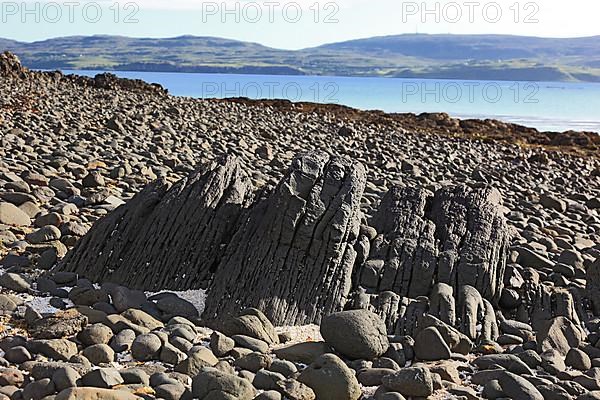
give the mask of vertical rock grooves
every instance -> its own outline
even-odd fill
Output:
[[[502,289],[510,232],[501,210],[501,195],[494,189],[471,189],[465,186],[442,188],[435,193],[419,188],[392,188],[385,196],[372,222],[375,229],[363,226],[360,246],[361,218],[360,203],[366,183],[366,172],[360,163],[316,151],[297,155],[286,175],[274,190],[253,202],[251,183],[237,161],[230,157],[211,163],[170,188],[160,180],[148,186],[129,202],[98,222],[64,260],[59,269],[77,272],[95,281],[118,283],[133,288],[151,290],[209,289],[203,318],[214,324],[249,307],[260,308],[276,325],[299,325],[319,322],[323,316],[354,306],[346,303],[352,289],[365,289],[355,302],[362,307],[373,306],[381,313],[391,333],[400,331],[412,299],[430,298],[431,305],[420,302],[423,309],[451,325],[460,324],[469,338],[474,339],[476,327],[491,304],[497,304]],[[488,317],[491,335],[496,320]],[[357,248],[364,248],[363,254],[358,257]]]
[[[455,291],[465,285],[469,285],[477,289],[483,297],[497,304],[502,288],[507,256],[511,235],[508,225],[500,208],[502,201],[500,193],[494,189],[469,190],[465,185],[438,191],[435,195],[430,215],[437,228],[437,235],[440,239],[443,259],[450,262],[440,264],[439,281],[454,285]]]
[[[476,288],[484,298],[496,304],[501,292],[507,253],[510,240],[510,230],[500,209],[501,201],[500,193],[492,189],[470,189],[465,186],[439,189],[435,194],[422,189],[408,188],[392,188],[386,195],[372,221],[378,235],[371,247],[370,259],[363,268],[368,268],[372,265],[382,265],[376,287],[373,279],[366,280],[361,278],[361,284],[374,293],[391,291],[404,297],[415,298],[429,295],[435,283],[449,284],[457,294],[465,284]],[[372,277],[372,271],[367,272]]]
[[[223,316],[234,315],[246,307],[252,306],[261,309],[277,325],[297,325],[320,322],[321,317],[343,309],[351,287],[352,271],[357,252],[353,248],[360,226],[360,202],[366,183],[366,174],[362,165],[343,158],[331,157],[322,152],[312,152],[296,157],[287,175],[273,192],[251,210],[248,220],[235,235],[218,268],[210,290],[203,317],[210,321],[222,320]]]
[[[203,167],[187,178],[180,181],[171,188],[163,181],[158,181],[148,186],[126,204],[95,224],[91,230],[65,258],[59,269],[77,272],[95,281],[109,281],[135,288],[150,290],[183,290],[191,288],[206,288],[217,264],[236,227],[244,205],[250,196],[251,188],[249,180],[234,157],[227,157]]]

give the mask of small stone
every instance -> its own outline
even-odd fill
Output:
[[[373,359],[381,356],[387,351],[389,344],[385,325],[379,316],[367,310],[352,310],[332,314],[324,318],[320,327],[321,333],[326,342],[330,345],[338,352],[352,359]]]
[[[227,355],[235,346],[235,341],[232,339],[220,333],[220,332],[215,331],[211,334],[210,343],[210,347],[214,354],[218,357],[223,357]]]
[[[55,226],[51,225],[47,225],[27,235],[26,236],[26,240],[30,243],[35,244],[39,244],[53,241],[61,239],[61,231]]]
[[[380,386],[382,382],[383,377],[394,374],[397,371],[392,369],[378,368],[368,368],[363,370],[358,373],[357,378],[360,384],[367,387]]]
[[[115,358],[115,354],[112,348],[106,344],[96,344],[90,346],[83,350],[83,354],[92,364],[96,365],[107,364],[113,362]]]
[[[66,367],[59,368],[54,372],[52,376],[52,380],[54,383],[57,391],[61,391],[69,388],[77,386],[77,380],[80,379],[80,374],[72,368],[68,366],[64,366]]]
[[[131,346],[131,352],[134,359],[141,361],[145,361],[155,359],[158,357],[158,354],[162,346],[162,342],[158,336],[154,334],[150,333],[148,334],[143,334],[136,337]]]
[[[564,250],[560,255],[558,261],[560,263],[565,264],[572,267],[576,269],[584,269],[584,261],[581,255],[578,251],[572,250]]]
[[[124,382],[120,374],[116,369],[108,368],[103,368],[99,369],[93,370],[84,375],[81,379],[83,386],[89,386],[99,388],[103,388],[108,389],[121,384]]]
[[[399,392],[405,396],[422,397],[428,397],[434,392],[433,383],[433,379],[429,370],[423,367],[409,367],[401,370],[392,375],[385,376],[383,379],[383,383],[386,388],[390,390]]]
[[[50,339],[48,340],[35,340],[28,342],[28,350],[32,352],[32,353],[41,354],[49,358],[59,361],[68,361],[73,356],[77,354],[77,345],[72,341],[65,339]]]
[[[18,306],[17,305],[8,295],[0,294],[0,311],[12,312],[16,310]]]
[[[557,350],[565,357],[567,353],[571,348],[578,348],[583,339],[583,333],[581,329],[571,322],[568,318],[562,317],[557,317],[546,322],[542,328],[538,331],[536,336],[538,347],[538,352],[543,352],[547,350]]]
[[[549,194],[542,194],[540,197],[540,204],[546,208],[554,210],[560,212],[565,212],[567,208],[567,205],[565,201],[554,196]]]
[[[34,225],[39,228],[44,228],[42,227],[50,225],[58,227],[64,222],[63,217],[59,214],[55,212],[40,215],[34,220]]]
[[[4,358],[10,362],[16,364],[21,364],[32,359],[32,356],[26,348],[22,346],[17,346],[12,348],[5,352]]]
[[[58,339],[74,335],[80,332],[88,323],[88,318],[75,310],[71,309],[45,318],[37,319],[29,325],[30,334],[37,339]]]
[[[273,361],[270,356],[258,352],[254,352],[235,360],[234,365],[242,369],[248,370],[255,373],[262,369],[268,369]]]
[[[78,305],[87,306],[91,306],[96,303],[103,302],[109,302],[109,297],[107,293],[103,290],[92,287],[83,287],[77,286],[70,291],[68,297],[74,304]]]
[[[178,382],[177,383],[173,383],[160,385],[154,388],[156,397],[161,399],[168,400],[177,400],[181,399],[184,394],[186,390],[185,386]]]
[[[56,396],[55,400],[86,400],[90,399],[95,400],[139,400],[139,397],[124,390],[114,390],[90,387],[79,387],[73,388],[65,389]]]
[[[113,332],[109,327],[105,325],[100,323],[90,325],[86,326],[78,335],[78,338],[84,346],[90,346],[98,344],[108,344],[113,336]]]
[[[41,399],[54,393],[55,391],[55,386],[49,377],[29,383],[23,390],[22,395],[23,399],[41,400]]]
[[[429,327],[422,330],[416,335],[414,349],[416,357],[421,360],[430,361],[434,361],[448,359],[451,357],[451,351],[439,332],[435,327]]]
[[[248,336],[240,335],[234,335],[232,338],[238,346],[262,353],[268,353],[269,347],[267,343],[259,339],[256,339]]]
[[[140,368],[127,368],[129,369],[120,370],[120,373],[123,379],[125,384],[141,384],[146,386],[150,386],[150,377],[147,372]]]
[[[174,370],[177,372],[185,374],[192,377],[198,374],[204,367],[214,367],[219,361],[209,349],[204,347],[198,346],[191,350],[188,358],[177,365]]]
[[[172,316],[180,316],[188,318],[195,318],[199,316],[198,310],[196,308],[193,304],[173,294],[174,295],[165,296],[158,300],[156,303],[157,308],[167,315]]]
[[[25,382],[25,378],[22,372],[16,369],[12,368],[2,368],[0,371],[0,386],[14,386],[19,387]]]
[[[576,348],[572,348],[567,352],[565,360],[565,364],[568,366],[578,370],[585,371],[589,370],[592,366],[591,360],[589,356],[585,352],[581,350]]]
[[[99,171],[91,171],[88,175],[83,178],[82,182],[83,186],[89,188],[93,188],[103,186],[105,186],[105,181],[103,177],[100,173]]]
[[[278,358],[293,362],[298,362],[306,364],[310,364],[324,354],[331,352],[330,347],[324,342],[304,342],[286,346],[281,348],[276,349],[273,351]]]
[[[298,377],[298,381],[305,384],[313,390],[317,398],[356,400],[362,395],[362,391],[353,371],[349,369],[341,359],[333,354],[325,354],[317,359],[304,370]]]
[[[282,398],[281,394],[277,391],[273,390],[263,392],[257,396],[254,400],[281,400]]]
[[[267,368],[270,370],[281,374],[288,378],[297,373],[298,371],[296,365],[290,361],[284,360],[274,359],[276,360],[272,360],[271,365]]]
[[[274,390],[278,388],[276,383],[286,378],[284,376],[275,372],[262,369],[257,371],[253,380],[252,383],[254,387],[260,390]]]
[[[163,362],[169,364],[176,365],[187,358],[187,354],[180,350],[168,342],[166,342],[163,346],[160,352],[159,359]]]
[[[111,348],[118,353],[126,351],[130,349],[133,343],[136,338],[136,334],[133,330],[129,329],[124,329],[117,334],[113,337],[110,343]]]
[[[273,326],[266,316],[259,309],[250,308],[245,310],[237,317],[227,319],[223,325],[223,333],[228,336],[241,335],[247,336],[264,341],[268,344],[278,344],[278,337]]]
[[[4,202],[0,202],[0,224],[15,226],[28,226],[31,222],[30,217],[23,211],[13,204]]]
[[[293,400],[315,400],[316,396],[314,392],[311,388],[304,384],[294,379],[288,379],[277,382],[279,389],[288,399]]]
[[[117,312],[123,312],[131,308],[136,309],[140,309],[148,301],[144,292],[140,291],[131,290],[127,288],[121,286],[117,286],[110,291],[112,302]]]
[[[18,240],[17,239],[17,238],[11,231],[5,230],[0,229],[0,246],[4,245],[5,246],[9,247]]]
[[[246,380],[237,376],[221,372],[215,369],[208,369],[202,371],[192,379],[192,394],[196,397],[202,399],[222,399],[251,400],[255,397],[254,389],[250,383]]]
[[[0,276],[0,286],[18,293],[25,293],[29,291],[31,287],[29,283],[19,275],[14,273],[5,273]]]
[[[140,310],[132,309],[128,309],[120,315],[126,318],[130,321],[137,325],[141,326],[150,330],[150,331],[165,327],[164,324],[144,311]]]
[[[18,208],[24,212],[30,219],[37,218],[35,217],[41,213],[41,211],[38,205],[33,201],[28,201],[18,206]]]

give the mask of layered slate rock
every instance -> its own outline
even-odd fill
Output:
[[[272,193],[253,207],[246,222],[234,236],[219,266],[209,292],[203,317],[210,321],[222,320],[226,316],[236,315],[245,308],[254,307],[262,310],[275,325],[299,325],[320,322],[322,316],[342,310],[352,286],[352,271],[356,256],[354,247],[360,226],[360,202],[366,182],[366,174],[363,166],[346,158],[332,157],[323,152],[311,152],[296,157],[288,173]]]
[[[130,201],[96,223],[90,231],[65,258],[58,269],[76,272],[94,281],[117,283],[131,288],[149,290],[182,290],[207,287],[217,265],[238,224],[243,209],[251,196],[251,183],[234,157],[226,157],[217,161],[209,163],[171,187],[165,180],[158,180],[147,186]]]
[[[502,213],[500,193],[494,189],[471,189],[465,185],[440,189],[434,194],[422,188],[392,188],[386,195],[373,219],[372,224],[379,234],[371,245],[370,260],[366,265],[373,264],[374,259],[380,261],[379,278],[375,287],[371,278],[370,285],[360,277],[360,283],[368,289],[376,293],[390,291],[403,297],[414,298],[421,296],[429,296],[436,282],[446,284],[454,290],[455,296],[466,284],[478,290],[482,297],[496,304],[501,293],[510,236],[510,230]]]
[[[27,68],[23,67],[18,57],[15,55],[7,51],[0,53],[0,76],[5,77],[12,77],[21,79],[25,79],[29,75],[29,71]]]

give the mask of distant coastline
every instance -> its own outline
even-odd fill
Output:
[[[370,38],[330,44],[301,50],[280,50],[254,43],[211,37],[184,36],[173,38],[156,39],[98,35],[55,38],[31,43],[0,39],[0,49],[18,53],[24,66],[34,69],[89,70],[190,73],[207,73],[360,77],[382,77],[473,80],[578,82],[600,82],[600,37],[578,38],[543,38],[502,35],[401,35]]]

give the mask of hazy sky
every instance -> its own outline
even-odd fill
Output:
[[[125,0],[72,1],[67,0],[45,1],[1,1],[0,37],[29,41],[69,35],[114,34],[142,37],[169,37],[187,34],[203,36],[214,36],[258,42],[272,47],[294,49],[314,46],[324,43],[364,37],[405,33],[489,33],[560,37],[600,35],[600,25],[597,21],[600,14],[600,2],[593,0],[546,0],[533,2],[512,0],[480,1],[456,1],[350,0],[244,1],[160,0],[147,0],[132,2]]]

